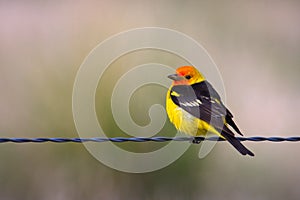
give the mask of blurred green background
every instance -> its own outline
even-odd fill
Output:
[[[16,1],[1,0],[0,8],[0,137],[77,137],[72,115],[72,89],[77,71],[86,56],[97,44],[112,35],[133,28],[148,26],[156,26],[174,29],[191,36],[205,47],[219,67],[226,88],[227,104],[235,116],[235,120],[246,136],[299,136],[298,128],[300,107],[299,79],[300,65],[300,3],[296,1],[131,1]],[[198,159],[198,146],[194,145],[178,160],[171,165],[161,170],[145,174],[127,174],[108,168],[92,157],[81,144],[14,144],[10,143],[0,144],[0,199],[153,199],[300,199],[299,143],[261,143],[245,142],[245,145],[255,152],[255,158],[242,157],[228,143],[218,143],[210,154],[204,159]],[[96,97],[98,115],[103,114],[107,116],[105,124],[107,132],[116,133],[117,129],[108,110],[103,108],[108,97],[102,97],[104,91],[109,92],[120,73],[130,69],[134,64],[149,61],[161,61],[176,68],[183,62],[176,57],[157,52],[137,52],[126,62],[116,61],[105,83],[100,82]],[[151,93],[151,89],[146,87],[139,90],[132,101],[146,104],[132,109],[132,117],[139,125],[147,124],[149,119],[138,115],[145,116],[152,103],[164,103],[164,89],[157,87],[155,90],[156,98],[145,99],[145,94]],[[163,130],[165,134],[175,130],[168,122]],[[150,150],[139,145],[141,151]]]

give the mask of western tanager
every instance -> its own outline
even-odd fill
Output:
[[[193,143],[199,143],[196,136],[205,136],[207,132],[213,133],[220,137],[225,139],[231,143],[242,155],[247,155],[254,156],[254,154],[243,145],[239,140],[235,138],[233,131],[228,127],[231,126],[238,134],[243,135],[233,120],[233,115],[223,104],[219,95],[209,82],[205,80],[204,76],[194,67],[189,66],[178,67],[175,74],[170,75],[167,77],[173,80],[172,84],[167,93],[166,102],[166,108],[168,116],[170,120],[178,130],[194,137]]]

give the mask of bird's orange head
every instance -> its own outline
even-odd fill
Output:
[[[172,79],[173,81],[173,85],[190,85],[201,82],[205,80],[204,76],[194,67],[192,66],[184,66],[177,68],[176,73],[168,76],[168,78]]]

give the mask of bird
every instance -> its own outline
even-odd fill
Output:
[[[238,134],[244,136],[233,120],[233,115],[224,105],[219,94],[198,70],[193,66],[182,66],[176,69],[176,73],[168,76],[172,81],[172,83],[166,95],[166,111],[170,121],[174,125],[177,130],[193,137],[192,143],[200,143],[199,137],[204,136],[209,132],[215,134],[219,137],[226,140],[238,151],[243,155],[255,156],[253,155],[255,154],[245,147],[235,136],[234,130]]]

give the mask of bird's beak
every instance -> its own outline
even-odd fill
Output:
[[[180,81],[186,79],[184,77],[177,74],[172,74],[167,77],[175,81]]]

